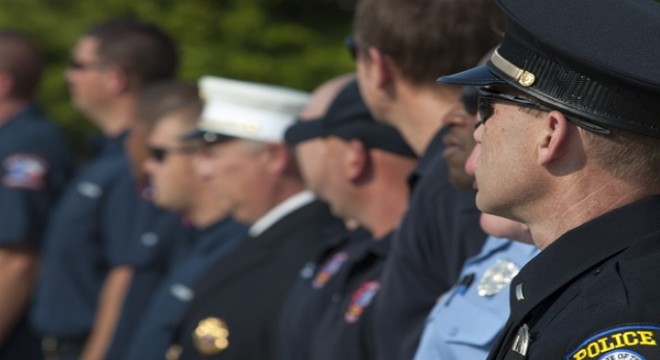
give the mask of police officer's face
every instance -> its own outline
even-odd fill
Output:
[[[514,219],[520,219],[519,213],[523,204],[532,202],[538,197],[539,189],[534,175],[536,154],[535,146],[539,136],[535,128],[541,122],[534,122],[534,117],[513,104],[495,102],[494,107],[494,112],[487,122],[477,127],[474,132],[474,138],[477,144],[466,164],[466,171],[475,175],[475,186],[478,190],[476,200],[478,208],[482,211]]]
[[[176,117],[179,115],[170,115],[160,120],[153,128],[148,140],[150,155],[145,162],[144,167],[150,178],[153,187],[155,204],[169,210],[184,213],[189,212],[194,205],[194,194],[201,181],[199,177],[195,176],[193,157],[195,146],[179,140],[182,134],[192,130]]]

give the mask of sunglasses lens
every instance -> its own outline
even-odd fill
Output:
[[[167,153],[168,152],[164,149],[158,148],[151,148],[149,149],[150,157],[153,159],[157,162],[159,162],[159,163],[163,161]]]
[[[486,121],[493,115],[494,111],[493,105],[491,99],[486,98],[482,97],[479,97],[478,104],[478,110],[480,117],[481,122],[485,122]]]

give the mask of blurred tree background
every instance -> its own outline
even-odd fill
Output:
[[[83,155],[87,137],[96,130],[71,107],[63,74],[67,64],[70,51],[79,34],[93,24],[112,17],[135,17],[158,24],[178,42],[182,62],[179,74],[182,79],[195,81],[202,75],[214,75],[284,85],[308,91],[326,79],[354,70],[354,65],[343,44],[343,40],[351,31],[353,0],[99,0],[91,1],[69,0],[0,0],[0,27],[21,30],[33,36],[44,52],[47,65],[38,99],[42,107],[65,130],[78,153]]]

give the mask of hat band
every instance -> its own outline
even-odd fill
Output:
[[[634,87],[620,81],[613,80],[601,75],[587,75],[532,50],[532,46],[523,44],[509,35],[488,62],[488,67],[511,85],[552,107],[601,125],[625,130],[644,135],[660,138],[660,123],[657,118],[660,108],[657,94]],[[525,73],[531,74],[533,80],[526,79]]]

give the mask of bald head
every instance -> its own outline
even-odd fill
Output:
[[[355,74],[348,74],[333,78],[323,83],[314,90],[307,106],[299,113],[299,118],[304,121],[317,119],[326,113],[330,105],[337,96],[339,92],[345,88],[349,82],[355,79]]]

